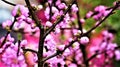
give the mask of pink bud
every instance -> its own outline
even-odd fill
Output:
[[[52,27],[52,23],[49,21],[47,21],[46,24],[46,26],[50,27],[51,25]]]
[[[80,22],[83,23],[86,21],[84,19],[80,19]]]
[[[80,43],[83,44],[87,44],[89,42],[89,38],[85,36],[80,38]]]
[[[120,60],[120,50],[116,50],[115,52],[116,60]]]
[[[90,18],[92,16],[93,12],[91,11],[90,11],[86,14],[86,18]]]

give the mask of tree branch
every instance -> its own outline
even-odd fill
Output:
[[[18,45],[17,56],[19,56],[20,49],[20,45],[21,41],[19,39],[18,41]]]
[[[17,5],[15,4],[5,0],[1,0],[4,2],[10,5],[15,6]]]
[[[80,10],[78,5],[77,0],[76,0],[75,4],[76,4],[78,8],[77,15],[77,21],[79,28],[80,32],[81,30],[81,36],[83,34],[82,25],[80,19],[80,13],[79,15]]]
[[[32,49],[28,49],[22,48],[24,52],[25,50],[25,52],[29,51],[37,54],[38,52]]]

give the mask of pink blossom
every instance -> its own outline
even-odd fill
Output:
[[[6,21],[2,23],[2,27],[4,28],[9,27],[12,25],[12,21],[10,20],[6,20]]]
[[[95,11],[104,12],[106,8],[105,6],[101,5],[99,6],[98,6],[93,10]]]
[[[58,6],[61,2],[62,1],[58,0],[56,2],[56,6]]]
[[[17,48],[14,44],[14,47],[10,48],[12,47],[7,48],[5,52],[4,52],[2,56],[2,60],[5,64],[6,66],[17,67],[15,66],[20,67],[24,67],[25,66],[26,67],[26,65],[24,57],[22,53],[20,51],[20,55],[18,57],[17,55],[17,51],[12,48]]]
[[[78,10],[78,8],[76,4],[73,4],[71,8],[73,12],[77,12]]]
[[[65,3],[60,3],[62,4],[59,4],[58,8],[61,9],[65,9],[66,7]]]
[[[12,15],[15,16],[19,13],[20,13],[20,15],[24,15],[26,18],[28,15],[28,11],[29,13],[28,8],[24,7],[26,6],[20,5],[16,5],[12,11]],[[20,11],[21,12],[19,12],[19,11]]]

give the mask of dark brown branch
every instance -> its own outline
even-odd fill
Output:
[[[7,39],[7,37],[10,32],[8,31],[5,37],[0,46],[1,49],[5,43]]]
[[[47,60],[52,58],[58,55],[59,55],[57,51],[56,53],[55,53],[52,55],[44,59],[43,58],[43,62],[47,61]]]
[[[37,57],[38,55],[38,67],[43,67],[44,62],[42,61],[43,59],[43,52],[44,42],[45,38],[43,37],[44,33],[44,29],[41,28],[39,40],[38,52]]]
[[[44,28],[42,24],[41,26],[40,20],[38,20],[37,16],[35,14],[29,1],[30,0],[25,0],[26,3],[28,7],[30,13],[37,26],[38,26],[40,30],[39,43],[37,57],[38,55],[38,67],[43,67],[43,61],[42,63],[43,55],[43,51],[44,41],[45,37],[43,37],[44,33]]]
[[[17,5],[15,4],[5,0],[1,0],[4,2],[10,5],[15,6]]]
[[[60,28],[60,30],[68,30],[75,29],[79,30],[79,28]]]
[[[17,56],[19,56],[20,49],[20,45],[21,41],[19,39],[18,41],[18,45]]]
[[[77,20],[79,28],[80,32],[81,30],[81,36],[83,34],[82,25],[80,19],[79,21],[80,17],[80,13],[79,15],[80,10],[78,5],[77,0],[76,1],[76,3],[74,4],[76,4],[78,9],[77,14]]]
[[[24,52],[25,50],[25,52],[29,51],[37,54],[38,52],[32,49],[28,49],[22,48]]]
[[[53,20],[52,19],[52,8],[53,0],[51,4],[49,2],[48,4],[50,9],[49,16],[49,21]]]
[[[83,57],[83,61],[86,67],[90,66],[89,65],[87,61],[86,63],[87,58],[86,47],[85,45],[81,44],[80,43],[79,49],[80,47]]]

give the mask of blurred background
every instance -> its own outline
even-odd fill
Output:
[[[117,0],[78,0],[80,10],[80,14],[82,18],[84,18],[86,13],[89,11],[93,11],[95,9],[93,8],[99,5],[104,5],[109,7],[113,6],[113,3]],[[114,42],[116,42],[119,46],[120,44],[120,10],[116,10],[115,13],[116,14],[114,14],[108,18],[105,22],[106,23],[103,23],[101,27],[97,28],[96,31],[100,32],[101,29],[103,29],[103,27],[108,26],[108,27],[113,29],[116,30],[116,34],[115,32],[116,37]],[[1,23],[8,19],[12,19],[11,12],[11,11],[13,8],[14,7],[10,5],[5,3],[4,2],[0,0],[0,37],[4,35],[5,35],[6,32],[3,28],[2,30]],[[87,29],[91,27],[91,25],[92,25],[96,22],[92,19],[87,19],[86,22],[85,28]],[[25,4],[24,0],[7,0],[7,1],[17,4],[22,4],[26,5]],[[39,4],[40,1],[36,0],[30,0],[31,2],[31,3],[35,4]],[[115,61],[116,67],[120,67],[120,61]],[[70,0],[66,0],[68,1]]]

